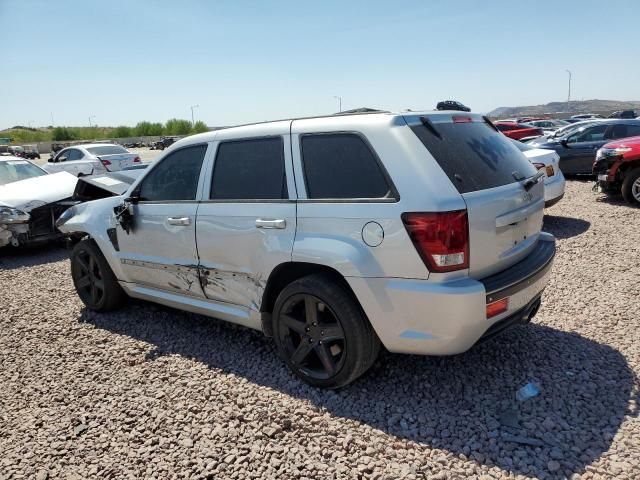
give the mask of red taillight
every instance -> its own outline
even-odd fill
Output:
[[[134,163],[140,163],[141,161],[140,157],[138,156],[136,156],[133,160]]]
[[[452,118],[453,123],[468,123],[472,122],[472,118],[468,116],[453,115]]]
[[[545,168],[545,164],[541,163],[533,163],[533,166],[539,170],[543,169]]]
[[[497,301],[490,303],[486,305],[486,318],[488,319],[500,314],[508,310],[509,302],[508,297]]]
[[[111,162],[108,160],[101,160],[101,163],[106,167],[111,165]]]
[[[464,269],[469,267],[469,238],[467,210],[462,210],[437,213],[402,213],[402,219],[406,229],[416,249],[430,271],[440,273]]]

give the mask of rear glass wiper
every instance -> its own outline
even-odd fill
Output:
[[[526,191],[529,191],[532,187],[538,183],[538,182],[545,174],[544,170],[540,170],[533,176],[526,179],[522,185]]]
[[[433,124],[427,117],[420,117],[421,123],[433,134],[437,137],[437,138],[442,139],[442,137]]]

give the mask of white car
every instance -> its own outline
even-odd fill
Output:
[[[537,148],[529,144],[525,144],[514,139],[513,142],[534,166],[539,170],[543,170],[545,173],[544,186],[545,184],[545,208],[550,207],[558,202],[563,198],[565,189],[565,178],[559,166],[559,156],[554,150],[548,149]]]
[[[18,246],[32,245],[61,238],[60,232],[55,228],[54,222],[61,213],[75,203],[71,199],[78,179],[66,172],[50,174],[26,159],[8,156],[0,158],[0,248],[7,245]]]
[[[43,168],[50,173],[54,173],[64,171],[71,173],[76,176],[82,176],[109,171],[119,171],[141,163],[140,157],[136,153],[131,153],[123,147],[115,144],[96,143],[68,147],[62,150],[50,158],[48,162]]]

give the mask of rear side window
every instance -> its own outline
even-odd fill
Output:
[[[503,186],[534,175],[537,171],[509,138],[493,129],[488,123],[482,122],[450,123],[432,123],[428,129],[423,123],[416,124],[410,124],[412,130],[428,150],[456,188],[461,194]]]
[[[284,144],[281,137],[255,139],[224,142],[219,144],[215,162],[210,194],[211,199],[257,200],[284,199],[288,198],[284,160]]]
[[[106,145],[104,146],[88,147],[87,149],[91,154],[99,156],[100,155],[107,155],[116,154],[129,153],[124,147],[116,145]]]
[[[205,144],[180,149],[168,155],[145,176],[139,188],[140,201],[184,201],[195,200],[200,173],[207,147]]]
[[[376,199],[392,197],[392,191],[383,171],[375,155],[365,141],[358,134],[340,133],[334,134],[319,134],[303,135],[301,139],[303,168],[308,199]]]

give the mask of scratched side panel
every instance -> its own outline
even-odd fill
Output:
[[[255,311],[259,311],[266,282],[272,270],[279,264],[291,261],[291,256],[296,226],[296,205],[292,202],[284,203],[203,203],[199,206],[196,232],[202,279],[205,296],[210,299],[239,305]],[[280,219],[285,221],[285,229],[262,229],[256,227],[256,219]]]

